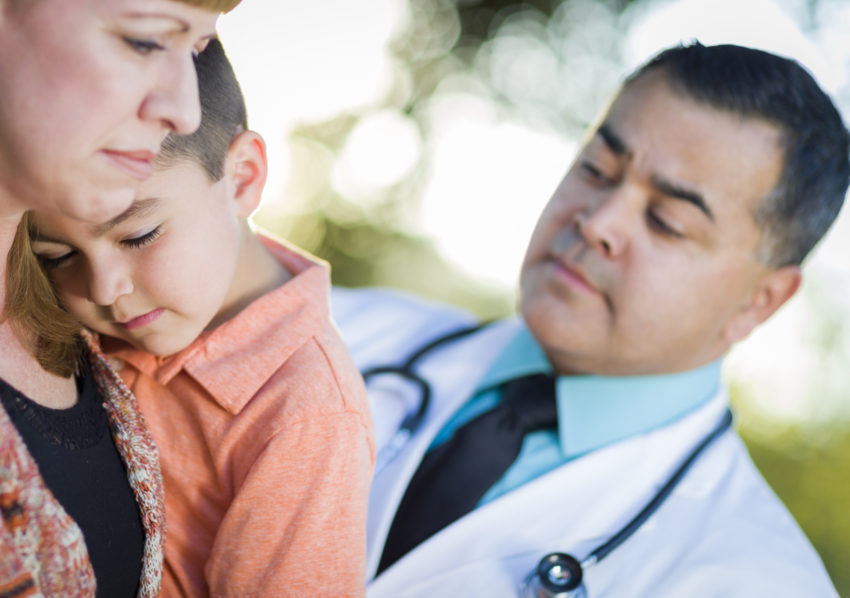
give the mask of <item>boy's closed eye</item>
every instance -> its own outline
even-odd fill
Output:
[[[161,225],[158,225],[148,231],[122,240],[121,244],[126,247],[135,248],[143,247],[152,243],[161,235],[162,231]]]
[[[34,253],[45,271],[49,271],[69,265],[79,253],[77,249],[63,243],[50,240],[41,240],[37,238],[33,240],[32,247]],[[118,242],[123,248],[134,249],[144,247],[153,243],[162,233],[162,225],[157,225],[140,233],[122,239]]]
[[[66,245],[57,244],[46,242],[34,241],[32,247],[33,251],[41,266],[46,271],[55,269],[68,264],[73,257],[77,254],[76,250]]]

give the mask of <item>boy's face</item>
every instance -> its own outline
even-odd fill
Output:
[[[761,235],[754,217],[759,202],[776,186],[782,166],[781,138],[777,128],[760,120],[746,119],[701,105],[673,91],[658,73],[650,73],[635,81],[621,93],[556,190],[540,218],[529,245],[520,276],[521,314],[559,372],[622,375],[674,372],[692,368],[720,357],[734,341],[743,337],[796,289],[800,271],[790,267],[779,273],[755,259]]]
[[[201,51],[214,31],[217,13],[170,0],[46,0],[17,2],[0,0],[0,95],[0,181],[21,209],[36,209],[93,222],[103,222],[128,208],[140,181],[150,175],[152,161],[168,131],[190,133],[199,125],[200,115],[197,81],[191,53]]]
[[[88,327],[102,334],[122,339],[140,349],[158,355],[172,354],[186,347],[237,300],[239,291],[234,283],[245,224],[241,219],[228,176],[213,184],[203,169],[195,163],[181,162],[171,167],[158,170],[142,184],[136,199],[128,210],[104,225],[94,226],[67,218],[33,214],[38,231],[32,245],[65,307]]]

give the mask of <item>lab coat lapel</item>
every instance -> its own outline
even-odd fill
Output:
[[[369,588],[369,597],[394,596],[421,583],[428,585],[440,578],[450,587],[458,587],[449,578],[458,575],[460,585],[468,583],[461,578],[485,562],[498,563],[494,568],[518,581],[549,551],[570,552],[580,559],[604,542],[642,508],[689,450],[692,444],[712,427],[725,405],[724,397],[719,396],[695,414],[663,430],[629,439],[611,447],[601,449],[557,469],[473,511],[416,548],[380,576]]]
[[[441,428],[474,392],[478,383],[496,356],[517,330],[518,321],[510,320],[493,324],[467,339],[463,339],[436,350],[434,354],[423,360],[419,373],[428,381],[432,389],[432,401],[431,406],[419,430],[413,435],[399,455],[375,476],[371,489],[367,525],[367,562],[368,578],[373,577],[377,569],[384,543],[396,511],[409,482],[419,465],[424,454]],[[380,396],[371,396],[373,406],[380,404]],[[415,345],[406,349],[406,354],[414,351],[419,347]],[[417,341],[421,344],[430,341],[430,337]]]

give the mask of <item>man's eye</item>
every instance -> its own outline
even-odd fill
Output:
[[[647,213],[647,219],[651,227],[662,234],[674,238],[682,238],[685,236],[667,224],[656,212],[649,210]]]
[[[153,242],[161,233],[161,228],[158,226],[151,231],[136,237],[123,240],[122,243],[125,247],[137,248],[145,246]]]
[[[154,40],[140,39],[128,37],[124,37],[124,41],[133,49],[140,54],[145,55],[151,54],[152,52],[164,50],[164,46]]]
[[[611,178],[605,175],[600,169],[590,162],[582,162],[582,168],[586,175],[593,181],[604,184],[609,184],[612,182]]]

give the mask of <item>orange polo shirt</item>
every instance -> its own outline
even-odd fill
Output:
[[[232,319],[201,335],[193,344],[175,355],[159,358],[128,348],[111,353],[127,362],[120,375],[135,394],[160,452],[164,480],[167,529],[162,597],[364,596],[365,592],[365,527],[368,492],[374,464],[374,436],[363,382],[329,316],[329,274],[327,266],[265,238],[266,245],[294,278],[257,300]]]

